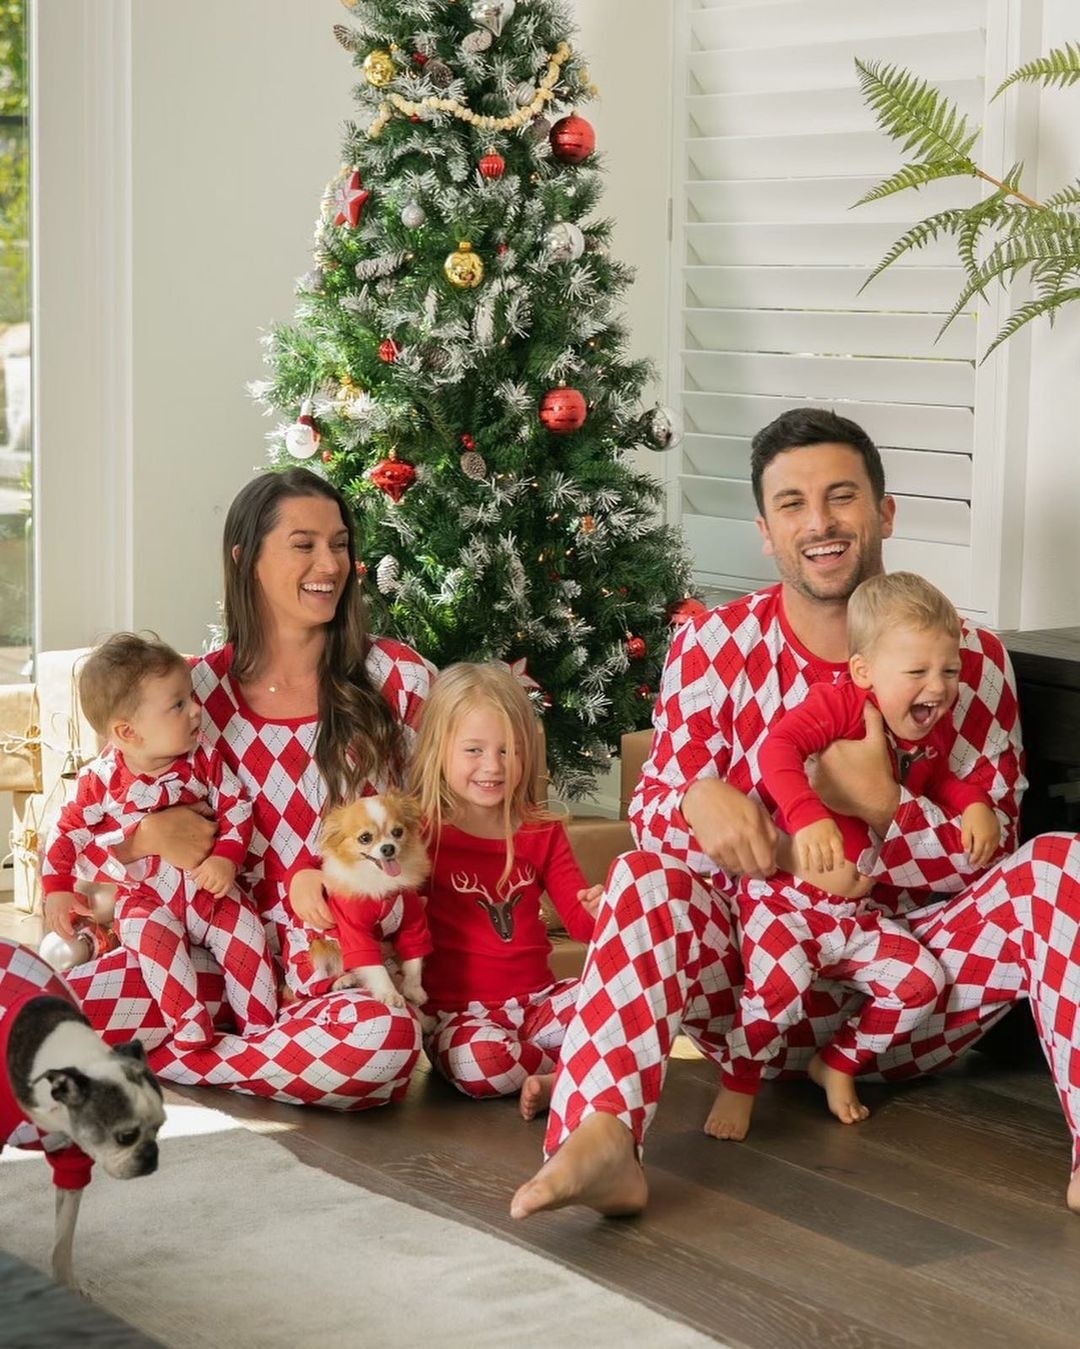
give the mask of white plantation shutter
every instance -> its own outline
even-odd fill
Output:
[[[986,131],[977,151],[990,167],[1007,168],[1020,135],[1001,105],[983,106],[1023,43],[1004,0],[906,0],[901,6],[868,0],[678,0],[674,228],[676,262],[671,387],[686,416],[687,436],[669,464],[672,515],[682,522],[702,584],[740,591],[776,579],[771,560],[762,556],[748,471],[750,436],[782,410],[802,403],[828,406],[862,424],[882,450],[889,490],[898,498],[896,537],[887,545],[886,566],[920,571],[942,587],[961,608],[994,622],[1008,621],[1016,562],[1007,509],[1010,487],[1023,462],[1007,431],[1020,412],[1006,400],[1009,344],[980,368],[976,362],[1008,310],[1001,301],[958,318],[939,342],[933,341],[964,280],[950,240],[911,254],[858,293],[870,270],[912,222],[937,210],[977,199],[979,184],[955,178],[853,210],[854,201],[902,164],[900,146],[879,131],[859,92],[853,58],[902,64],[936,85]]]

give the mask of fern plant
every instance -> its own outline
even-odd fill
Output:
[[[1080,297],[1080,178],[1040,202],[1021,190],[1022,164],[1014,164],[999,178],[985,171],[972,156],[982,127],[969,127],[967,118],[940,91],[903,68],[883,62],[855,62],[863,95],[882,129],[901,145],[910,161],[860,199],[858,206],[947,177],[976,177],[994,189],[975,205],[942,210],[917,222],[897,240],[867,278],[866,285],[901,257],[944,236],[953,236],[967,279],[940,331],[995,282],[1007,286],[1023,274],[1030,280],[1033,297],[1015,309],[985,352],[983,359],[1026,324],[1045,314],[1052,323],[1057,310]],[[1017,82],[1065,87],[1080,82],[1080,44],[1069,43],[1011,73],[992,95],[997,98]]]

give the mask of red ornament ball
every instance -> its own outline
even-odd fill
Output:
[[[406,490],[412,485],[417,476],[415,467],[406,461],[398,460],[395,452],[391,451],[390,456],[372,468],[368,475],[371,481],[388,495],[395,504],[399,503]]]
[[[379,356],[381,360],[387,363],[394,363],[399,355],[399,347],[393,339],[387,338],[380,343],[379,350]]]
[[[475,449],[476,445],[475,439],[469,433],[463,433],[460,438],[461,442],[466,449],[471,451]]]
[[[564,163],[580,163],[595,151],[596,141],[595,130],[587,120],[577,115],[571,115],[561,119],[552,128],[550,135],[550,143],[554,157]]]
[[[539,419],[546,429],[556,434],[570,434],[578,430],[584,425],[588,410],[586,400],[580,391],[571,387],[560,387],[549,391],[543,396],[539,408]]]
[[[673,604],[669,612],[669,621],[675,626],[680,626],[690,620],[708,612],[707,607],[700,601],[692,597],[687,597]]]
[[[499,179],[505,174],[506,162],[502,156],[494,151],[490,151],[481,158],[478,166],[480,174],[488,179],[495,180]]]
[[[642,659],[647,655],[647,645],[644,639],[638,636],[631,636],[627,639],[626,646],[627,655],[633,660]]]
[[[637,687],[637,693],[640,698],[645,701],[650,701],[653,696],[653,692],[649,685],[643,684]]]
[[[361,559],[356,559],[354,565],[356,575],[361,580],[365,579],[367,572],[367,568],[365,563]]]
[[[422,52],[413,53],[412,59],[414,63],[422,67],[427,64],[429,57],[428,55]]]
[[[328,464],[332,462],[333,458],[333,452],[328,449],[321,452],[321,458],[323,463]]]

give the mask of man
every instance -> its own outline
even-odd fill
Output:
[[[847,667],[846,602],[859,581],[882,570],[881,543],[892,532],[895,504],[885,493],[880,455],[861,427],[831,413],[805,407],[787,412],[754,437],[751,473],[765,553],[775,558],[781,583],[698,617],[678,631],[667,659],[655,716],[653,748],[630,810],[641,851],[625,854],[612,870],[553,1092],[544,1166],[513,1198],[514,1217],[577,1202],[607,1214],[636,1213],[648,1197],[639,1152],[661,1092],[668,1051],[680,1028],[717,1061],[741,981],[727,902],[737,875],[767,876],[777,869],[778,834],[758,786],[757,750],[768,726],[819,680],[836,680]],[[1071,1042],[1080,969],[1071,934],[1080,922],[1080,840],[1067,835],[1043,835],[974,879],[957,826],[929,801],[914,797],[894,780],[881,715],[867,708],[865,740],[835,743],[822,756],[817,786],[831,808],[863,819],[883,840],[875,874],[874,900],[900,915],[943,966],[950,983],[929,1022],[879,1060],[878,1071],[892,1080],[939,1068],[972,1044],[1018,997],[1030,997],[1074,1141],[1080,1132],[1080,1053]],[[1005,827],[1006,847],[1013,846],[1022,781],[1016,697],[1004,650],[995,636],[965,625],[952,769],[990,795]],[[811,995],[807,1028],[777,1067],[801,1068],[841,1022],[842,991],[823,984]],[[1067,1203],[1080,1210],[1076,1146]]]

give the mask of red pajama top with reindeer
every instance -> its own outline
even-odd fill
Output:
[[[575,859],[562,823],[555,821],[524,825],[513,837],[514,863],[506,881],[502,880],[507,853],[505,840],[472,836],[447,823],[428,843],[434,867],[428,884],[427,917],[435,948],[425,965],[423,982],[429,998],[428,1011],[456,1011],[476,1002],[493,1006],[543,990],[554,981],[547,962],[551,946],[541,912],[540,897],[546,890],[572,938],[588,942],[595,924],[576,897],[588,885]]]

